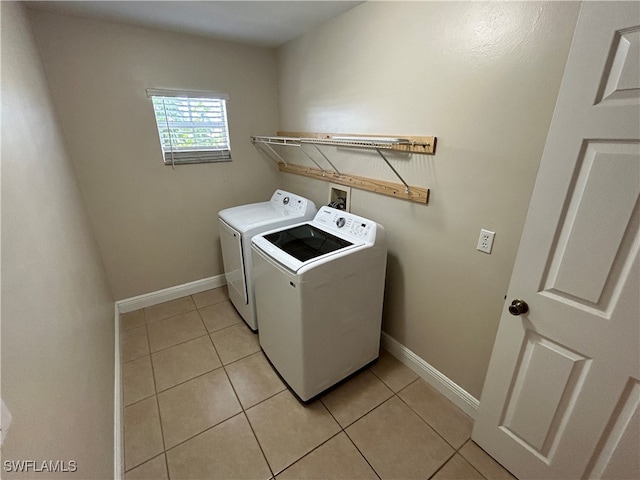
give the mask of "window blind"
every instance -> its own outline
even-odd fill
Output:
[[[226,105],[227,96],[209,92],[175,91],[152,89],[148,89],[147,94],[152,100],[159,136],[162,147],[165,164],[196,163],[230,161],[231,157]]]

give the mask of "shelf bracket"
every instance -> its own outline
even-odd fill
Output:
[[[322,176],[326,176],[326,172],[306,151],[302,147],[302,145],[300,145],[300,148],[301,150],[307,158],[313,162],[322,172]]]
[[[271,147],[269,143],[263,143],[278,159],[286,165],[288,165],[286,161]]]
[[[377,153],[380,155],[387,165],[405,186],[405,193],[409,193],[410,192],[410,188],[409,186],[402,177],[397,171],[390,163],[383,153],[382,153],[380,149],[376,148]]]
[[[317,144],[313,144],[313,145],[316,149],[331,166],[334,170],[339,176],[340,177],[342,177],[342,173],[338,171],[338,170],[335,166],[329,159],[320,149]]]

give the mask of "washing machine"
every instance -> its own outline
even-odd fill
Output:
[[[383,227],[371,220],[329,207],[321,207],[313,220],[253,236],[252,244],[254,284],[259,326],[259,341],[263,351],[281,376],[301,400],[307,401],[378,358],[379,352],[387,251],[386,233]]]
[[[252,284],[251,239],[254,235],[273,229],[301,222],[313,218],[317,210],[313,202],[303,197],[281,190],[276,190],[269,201],[237,206],[219,211],[219,227],[225,275],[227,283],[229,297],[234,306],[250,328],[256,332],[258,328]]]

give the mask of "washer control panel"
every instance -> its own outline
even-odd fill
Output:
[[[330,231],[335,231],[351,237],[355,237],[364,241],[375,241],[376,223],[372,221],[350,213],[328,207],[321,207],[313,220],[320,223]]]
[[[296,214],[294,215],[302,214],[306,211],[309,205],[309,201],[305,198],[282,190],[276,190],[272,196],[270,201],[274,204],[283,209],[283,213],[288,214]]]

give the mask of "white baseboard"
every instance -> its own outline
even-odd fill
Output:
[[[123,399],[121,385],[120,341],[120,316],[118,307],[116,303],[114,310],[115,310],[114,347],[114,480],[124,480],[123,446]]]
[[[476,418],[479,405],[479,400],[474,397],[458,385],[413,352],[393,338],[384,332],[382,332],[381,342],[383,347],[390,353],[417,374],[429,384],[441,393],[458,407],[474,419]]]
[[[182,297],[202,292],[211,289],[220,287],[226,285],[225,274],[215,276],[211,277],[168,288],[161,290],[117,301],[116,306],[120,313],[126,313]]]

